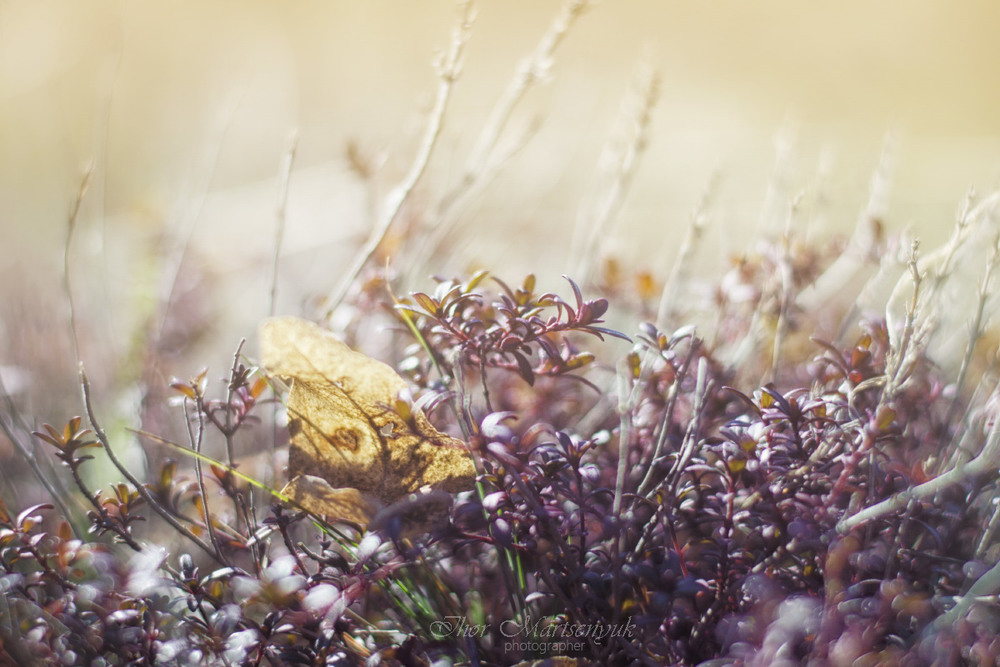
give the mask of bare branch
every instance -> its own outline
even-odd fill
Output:
[[[551,70],[554,53],[573,24],[591,5],[590,0],[567,0],[538,44],[534,52],[520,63],[510,83],[492,110],[488,119],[469,156],[462,179],[442,201],[441,208],[447,210],[460,194],[470,188],[489,171],[496,161],[492,159],[500,138],[512,116],[514,110],[531,88],[546,77]]]
[[[87,168],[84,173],[68,218],[67,234],[64,246],[63,261],[63,281],[69,310],[70,324],[75,356],[76,360],[80,361],[80,349],[75,307],[72,288],[71,270],[71,253],[72,243],[78,220],[80,209],[95,166],[91,164]]]
[[[504,149],[500,150],[501,141],[515,110],[530,89],[544,80],[551,70],[555,52],[574,23],[593,3],[589,0],[567,0],[531,54],[519,63],[508,86],[494,106],[468,158],[461,178],[439,202],[430,221],[430,231],[420,241],[414,256],[418,258],[429,258],[445,239],[467,206],[493,182],[507,164],[528,142],[538,128],[538,121],[530,123],[519,135],[506,142]]]
[[[967,463],[952,469],[928,481],[900,492],[874,505],[868,507],[840,521],[837,526],[838,533],[844,534],[868,522],[903,510],[911,501],[930,500],[938,493],[954,485],[966,482],[971,478],[982,474],[991,473],[995,474],[1000,463],[1000,419],[995,420],[980,454]]]
[[[658,74],[646,63],[640,63],[630,97],[631,104],[627,102],[619,123],[626,123],[633,128],[629,141],[619,154],[609,158],[614,164],[611,182],[605,190],[595,210],[588,217],[588,222],[577,229],[587,228],[587,236],[583,246],[573,250],[571,259],[577,263],[572,273],[584,280],[598,248],[602,235],[606,233],[608,225],[621,208],[637,168],[639,160],[647,145],[652,112],[659,97],[660,87]]]
[[[344,276],[340,284],[328,299],[324,319],[328,319],[343,300],[352,285],[376,251],[390,229],[424,172],[439,138],[452,89],[460,73],[464,51],[469,37],[474,16],[472,0],[462,3],[459,20],[454,30],[450,48],[438,66],[439,82],[435,102],[429,116],[424,135],[409,171],[403,179],[388,195],[378,223],[358,253],[357,257]]]
[[[269,311],[270,316],[275,316],[278,276],[278,271],[280,252],[285,232],[288,192],[292,168],[296,154],[298,138],[297,131],[291,135],[288,149],[283,162],[279,184],[279,191],[276,209],[276,216],[275,239],[273,255],[272,274]]]
[[[167,509],[162,506],[149,490],[118,458],[111,447],[106,434],[97,420],[92,405],[89,381],[81,362],[79,369],[81,385],[84,403],[88,418],[96,436],[112,463],[119,471],[132,485],[150,507],[169,523],[176,531],[189,539],[216,561],[226,564],[221,554],[195,535],[178,521]]]
[[[706,225],[708,205],[715,193],[718,179],[714,174],[702,195],[698,204],[691,215],[684,238],[678,248],[676,258],[662,290],[656,316],[656,322],[658,326],[667,326],[669,321],[677,311],[680,288],[686,277],[691,258],[702,236]]]

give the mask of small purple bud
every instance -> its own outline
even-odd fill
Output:
[[[507,498],[507,493],[503,491],[496,491],[485,496],[482,502],[482,505],[485,510],[489,512],[495,512],[503,505]]]
[[[515,432],[509,427],[502,423],[509,420],[517,419],[515,413],[508,411],[490,413],[482,420],[481,427],[481,433],[484,437],[494,441],[507,442],[511,442],[516,436]]]

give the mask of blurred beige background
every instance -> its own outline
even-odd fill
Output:
[[[131,1],[19,0],[0,4],[0,272],[7,284],[1,298],[31,301],[63,328],[67,321],[59,287],[68,213],[86,165],[95,165],[73,246],[74,287],[81,311],[94,323],[93,339],[112,343],[121,358],[157,303],[178,301],[199,284],[222,284],[224,299],[191,301],[224,341],[235,341],[266,312],[280,166],[292,132],[298,132],[298,151],[290,184],[279,299],[282,311],[301,311],[308,296],[329,292],[368,230],[369,191],[347,162],[348,143],[381,167],[373,181],[381,198],[409,167],[437,86],[431,59],[448,45],[457,10],[451,1]],[[1000,4],[989,1],[914,0],[906,3],[864,0],[817,3],[786,0],[704,2],[604,0],[580,18],[557,50],[548,82],[531,90],[510,120],[512,137],[538,122],[530,141],[459,221],[447,274],[479,263],[515,281],[523,269],[556,276],[570,266],[569,237],[589,194],[601,184],[600,162],[640,61],[659,72],[662,92],[651,118],[648,143],[627,198],[602,241],[602,250],[662,276],[668,273],[678,239],[708,184],[718,177],[701,264],[710,266],[768,230],[760,211],[777,173],[781,202],[818,185],[826,208],[813,238],[853,229],[889,132],[893,183],[886,222],[892,230],[910,226],[931,246],[943,240],[970,185],[984,194],[1000,185]],[[442,136],[413,201],[429,210],[457,181],[474,141],[518,63],[533,48],[562,4],[556,0],[487,0],[477,4],[478,13]],[[30,320],[31,303],[7,308],[8,357],[12,330]]]
[[[949,219],[968,186],[990,189],[1000,177],[1000,89],[995,78],[1000,56],[1000,6],[990,2],[774,2],[624,2],[601,2],[575,25],[556,54],[551,82],[531,93],[513,123],[543,122],[532,144],[518,156],[473,218],[523,225],[542,222],[560,227],[571,218],[593,175],[637,61],[644,56],[662,75],[662,96],[653,117],[651,141],[621,224],[632,231],[679,224],[716,171],[730,219],[754,218],[775,164],[774,137],[783,130],[793,133],[803,182],[823,168],[830,172],[830,197],[849,211],[860,207],[886,131],[898,133],[891,221],[931,236]],[[347,179],[343,148],[349,140],[389,158],[383,177],[387,185],[406,168],[436,83],[430,65],[434,50],[446,48],[456,9],[453,2],[87,2],[31,0],[0,6],[0,146],[0,216],[5,236],[17,244],[59,247],[66,214],[84,164],[97,164],[86,218],[111,218],[132,229],[179,224],[206,192],[215,197],[198,213],[203,229],[226,217],[222,200],[236,188],[268,187],[273,208],[279,164],[290,132],[299,130],[297,173],[325,166],[330,182]],[[487,113],[519,61],[533,46],[560,5],[555,1],[482,2],[442,141],[424,186],[430,191],[456,174]],[[329,227],[344,230],[357,224],[347,201],[321,201]],[[245,234],[267,233],[244,221],[238,228]]]

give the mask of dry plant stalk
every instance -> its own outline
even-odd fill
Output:
[[[596,206],[591,210],[583,210],[578,220],[571,249],[572,274],[586,282],[598,256],[600,243],[607,233],[609,225],[621,208],[638,167],[640,159],[648,144],[648,136],[652,113],[660,94],[659,74],[645,62],[640,62],[617,123],[620,129],[613,132],[612,142],[605,150],[602,161],[608,165],[609,182],[601,188]],[[624,146],[616,145],[617,134],[626,135]],[[582,242],[576,240],[578,236],[586,234]]]
[[[973,207],[972,196],[966,199],[947,242],[922,260],[928,283],[917,303],[917,317],[922,321],[931,346],[928,351],[937,362],[949,370],[958,370],[968,344],[966,322],[974,318],[980,294],[972,285],[980,284],[982,268],[988,265],[990,252],[999,229],[997,215],[1000,210],[1000,192],[986,198]],[[912,277],[903,275],[890,296],[886,311],[887,324],[894,347],[899,345],[900,321],[906,316],[902,314],[910,299]],[[984,307],[987,313],[995,307],[996,301],[989,299]]]
[[[439,82],[434,104],[429,116],[423,136],[409,170],[400,183],[388,193],[377,223],[338,286],[327,299],[327,306],[323,319],[327,320],[344,299],[350,288],[377,250],[425,171],[442,130],[443,122],[453,88],[461,72],[465,48],[469,38],[474,17],[473,2],[469,0],[460,4],[460,17],[453,31],[451,43],[447,52],[436,65]]]
[[[913,246],[909,266],[910,284],[901,281],[897,291],[911,285],[912,293],[901,329],[889,355],[879,407],[889,406],[907,381],[938,321],[934,298],[952,275],[952,267],[958,252],[970,235],[969,213],[967,207],[960,216],[954,232],[949,241],[936,255],[929,287],[922,291],[924,276],[917,264],[916,241]],[[981,448],[974,450],[971,460],[963,463],[960,459],[967,431],[955,442],[948,444],[952,451],[944,450],[940,459],[951,462],[948,470],[931,479],[857,512],[839,522],[837,528],[840,533],[846,533],[872,520],[901,511],[912,501],[933,499],[939,492],[983,474],[995,474],[1000,464],[1000,421],[996,419]],[[976,342],[983,332],[986,301],[996,264],[1000,239],[997,235],[988,257],[984,274],[977,287],[976,309],[967,329],[969,338],[956,381],[956,393],[961,391]],[[956,404],[954,400],[949,408],[948,422],[953,418]],[[980,213],[989,210],[979,207]]]
[[[899,264],[886,257],[880,258],[878,247],[888,207],[888,200],[892,182],[893,142],[891,137],[887,137],[878,163],[872,176],[868,200],[860,215],[847,246],[826,270],[810,285],[802,290],[796,297],[796,306],[807,312],[814,312],[836,301],[843,301],[845,292],[848,298],[857,297],[849,306],[843,322],[851,322],[859,304],[867,305],[880,297],[874,294],[883,290],[885,282],[898,280]]]
[[[503,93],[494,106],[467,160],[462,179],[441,199],[436,220],[446,219],[447,214],[466,193],[478,190],[477,183],[489,180],[496,167],[510,156],[496,156],[500,140],[517,107],[530,89],[547,78],[553,65],[554,54],[574,23],[591,6],[591,0],[567,0],[562,7],[532,53],[518,64],[514,75]]]
[[[863,509],[839,522],[837,526],[838,533],[845,534],[872,520],[901,511],[913,500],[930,500],[938,493],[953,485],[963,483],[970,479],[983,474],[994,474],[1000,464],[1000,420],[996,420],[987,437],[980,454],[967,463],[943,473],[928,481],[901,492],[881,502]]]
[[[508,85],[493,107],[467,160],[461,178],[440,200],[430,221],[430,228],[419,242],[415,252],[415,266],[428,262],[450,232],[467,206],[493,182],[507,164],[529,141],[538,123],[533,123],[523,131],[521,136],[512,138],[501,152],[501,141],[516,110],[529,91],[548,77],[553,67],[555,53],[574,24],[592,4],[592,0],[566,0],[533,51],[518,64]]]
[[[669,275],[662,289],[655,320],[658,326],[667,326],[677,315],[680,307],[679,298],[681,289],[687,277],[693,255],[704,234],[708,219],[708,208],[716,193],[718,178],[713,176],[690,217],[683,240],[677,250],[677,254]]]
[[[282,163],[279,181],[279,189],[275,213],[275,237],[273,254],[269,312],[271,316],[275,315],[277,292],[279,259],[285,232],[289,186],[298,144],[298,136],[296,131],[289,139],[289,145]]]

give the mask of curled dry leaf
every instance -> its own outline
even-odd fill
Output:
[[[421,411],[401,401],[407,383],[387,365],[355,351],[312,322],[292,317],[266,319],[260,328],[261,362],[268,373],[290,382],[287,406],[290,437],[289,468],[290,482],[283,492],[307,510],[366,528],[384,508],[405,504],[412,496],[414,513],[402,513],[407,530],[419,530],[439,520],[446,507],[439,499],[472,487],[476,473],[465,443],[438,431]],[[425,496],[435,499],[434,503],[420,501]]]

